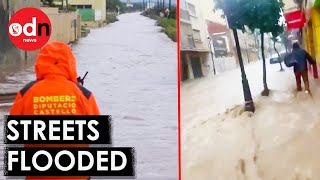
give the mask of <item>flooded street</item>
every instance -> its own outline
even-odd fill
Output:
[[[303,92],[295,93],[295,81],[292,69],[286,68],[285,72],[279,72],[279,65],[267,65],[267,81],[271,92],[269,97],[262,97],[258,94],[263,90],[262,77],[262,68],[261,61],[246,66],[246,71],[256,109],[254,114],[242,111],[243,95],[239,68],[213,77],[203,78],[183,83],[181,88],[182,168],[182,180],[205,180],[209,179],[226,180],[270,180],[274,179],[293,180],[303,180],[307,179],[314,180],[320,179],[320,174],[318,170],[320,166],[319,159],[320,144],[318,141],[320,134],[319,108],[320,104],[320,85],[310,74],[309,77],[313,98]]]
[[[77,61],[78,73],[82,77],[87,70],[89,72],[85,81],[84,86],[93,92],[99,107],[102,114],[108,114],[113,116],[113,145],[135,147],[137,164],[136,167],[137,180],[173,180],[177,179],[178,160],[177,157],[177,132],[177,57],[176,48],[177,44],[171,41],[165,34],[160,32],[160,28],[155,25],[155,21],[140,15],[139,13],[119,15],[119,21],[101,28],[92,29],[90,34],[72,46]],[[15,91],[23,87],[24,83],[35,78],[33,71],[33,67],[29,67],[15,77],[11,76],[5,77],[6,81],[0,84],[1,93],[6,92]],[[2,114],[7,113],[2,110]]]

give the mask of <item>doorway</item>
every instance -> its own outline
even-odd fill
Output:
[[[198,78],[203,77],[203,75],[202,70],[200,57],[191,57],[191,63],[193,72],[194,78]]]

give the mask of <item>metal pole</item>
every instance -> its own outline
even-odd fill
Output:
[[[74,22],[75,32],[75,42],[77,39],[77,20],[75,18]]]
[[[144,0],[143,1],[143,10],[145,10],[145,4]]]
[[[231,29],[233,30],[234,38],[235,40],[237,53],[239,61],[241,73],[242,79],[243,90],[244,94],[245,106],[245,111],[255,112],[255,107],[253,101],[250,89],[248,81],[246,77],[244,66],[241,54],[240,45],[238,37],[237,30],[235,29]]]
[[[211,44],[212,39],[209,37],[208,36],[209,41],[209,45],[211,54],[212,61],[213,63],[213,67],[214,75],[216,75],[215,63],[214,62],[213,52]]]

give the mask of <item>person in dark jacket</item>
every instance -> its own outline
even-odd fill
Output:
[[[301,76],[303,80],[305,87],[305,91],[310,94],[310,90],[308,78],[308,72],[307,61],[311,64],[316,64],[315,60],[314,60],[308,52],[301,48],[300,47],[298,43],[294,43],[293,45],[292,54],[291,52],[292,57],[296,60],[296,62],[294,66],[294,71],[296,79],[297,91],[302,91],[301,80]]]

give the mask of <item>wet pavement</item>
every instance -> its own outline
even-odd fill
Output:
[[[93,92],[97,101],[99,107],[102,114],[109,114],[113,116],[113,140],[114,146],[132,146],[136,148],[137,167],[137,180],[175,180],[178,178],[177,173],[178,165],[177,154],[177,83],[177,60],[176,48],[177,44],[173,42],[164,34],[160,32],[160,28],[155,25],[155,21],[142,16],[138,13],[119,15],[119,21],[101,28],[92,29],[90,34],[85,38],[80,39],[72,48],[77,60],[78,74],[82,76],[88,71],[84,86]],[[8,92],[14,90],[20,89],[23,85],[23,83],[33,79],[33,67],[26,68],[18,75],[7,77],[8,82],[0,84],[0,90]]]

